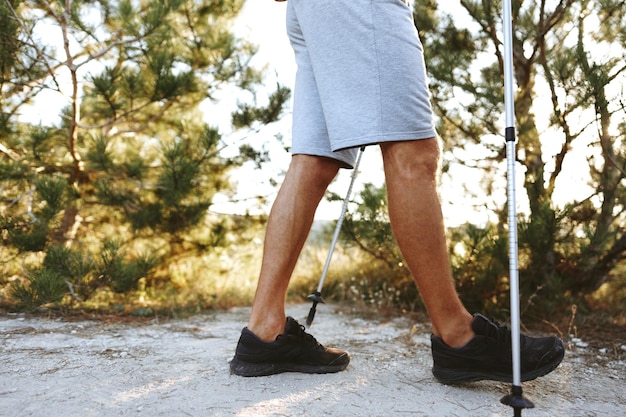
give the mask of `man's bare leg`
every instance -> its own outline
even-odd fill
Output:
[[[273,341],[284,329],[286,320],[285,313],[285,299],[289,282],[297,260],[311,228],[316,209],[328,186],[337,174],[339,167],[338,162],[330,159],[304,155],[294,155],[284,181],[271,210],[266,231],[261,271],[249,321],[247,328],[264,341]]]
[[[439,148],[436,138],[421,140],[381,144],[387,186],[390,221],[397,241],[409,268],[416,282],[432,323],[433,334],[443,339],[449,346],[458,347],[465,345],[474,335],[471,326],[472,316],[461,303],[455,288],[450,266],[442,214],[437,189],[437,175],[439,156]]]

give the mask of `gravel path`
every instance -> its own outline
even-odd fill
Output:
[[[0,416],[12,417],[33,416],[59,417],[116,416],[395,416],[512,416],[514,411],[498,401],[511,389],[508,384],[485,382],[456,386],[441,385],[432,378],[428,326],[415,324],[404,318],[378,322],[340,314],[330,305],[321,305],[318,310],[312,332],[323,344],[349,349],[353,361],[345,372],[327,375],[284,374],[260,378],[244,378],[229,375],[228,364],[241,329],[246,324],[249,309],[243,308],[181,320],[154,321],[147,323],[108,323],[100,321],[67,321],[15,315],[0,315]],[[592,351],[580,340],[566,355],[565,360],[555,372],[541,379],[524,384],[525,395],[534,402],[536,408],[523,411],[523,416],[580,417],[623,415],[626,404],[626,352]],[[289,306],[288,313],[303,323],[310,304]]]

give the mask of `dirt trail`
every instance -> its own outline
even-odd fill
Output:
[[[431,363],[428,328],[401,318],[383,322],[363,319],[337,313],[331,305],[319,306],[312,332],[323,344],[349,349],[353,359],[347,371],[328,375],[285,374],[261,378],[243,378],[229,375],[228,364],[241,328],[245,325],[250,309],[244,308],[186,319],[145,323],[113,323],[33,318],[17,315],[0,316],[0,417],[39,416],[53,417],[122,416],[395,416],[513,416],[512,409],[499,403],[499,399],[509,391],[509,384],[485,382],[460,386],[445,386],[436,382],[430,372]],[[536,408],[522,412],[524,416],[568,417],[621,416],[626,405],[626,345],[618,353],[588,348],[580,340],[554,373],[524,385],[525,395],[534,402]],[[288,313],[303,323],[309,308],[308,304],[289,306]]]

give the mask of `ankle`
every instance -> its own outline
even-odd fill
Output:
[[[445,344],[453,348],[460,348],[464,346],[475,336],[474,332],[470,329],[461,333],[456,333],[448,335],[441,337]]]
[[[445,326],[439,328],[438,334],[434,334],[443,340],[446,345],[453,348],[459,348],[465,346],[475,335],[471,326],[473,317],[468,314],[455,321],[448,321]]]
[[[260,339],[267,342],[271,342],[277,339],[277,335],[284,333],[285,329],[286,318],[281,320],[279,319],[271,320],[267,317],[262,320],[254,320],[251,318],[247,326],[248,330],[249,330]]]

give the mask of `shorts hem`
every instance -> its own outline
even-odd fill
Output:
[[[353,169],[356,158],[357,149],[353,149],[352,147],[335,151],[329,151],[329,149],[309,147],[300,147],[297,149],[292,148],[292,155],[305,155],[329,158],[338,162],[342,168]]]
[[[428,139],[437,136],[435,129],[428,129],[426,130],[403,132],[397,132],[385,134],[379,134],[363,136],[332,142],[333,151],[338,151],[346,149],[354,148],[387,142],[393,142],[408,141]]]

